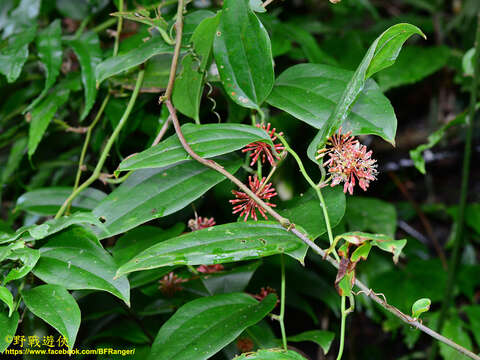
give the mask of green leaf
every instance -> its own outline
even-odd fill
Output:
[[[462,68],[464,76],[473,76],[474,74],[474,70],[473,61],[475,54],[475,48],[471,48],[466,52],[462,58]]]
[[[292,350],[288,350],[286,351],[282,349],[263,349],[253,353],[245,353],[234,358],[234,360],[305,360],[305,358],[298,353]]]
[[[240,292],[244,291],[253,275],[261,264],[261,261],[257,261],[240,266],[237,266],[231,270],[208,274],[202,276],[202,283],[211,295],[223,293]]]
[[[193,54],[187,54],[182,61],[182,71],[176,78],[172,96],[172,100],[177,110],[199,122],[199,110],[205,74],[209,60],[215,34],[220,18],[220,12],[216,16],[204,19],[195,30],[192,36],[191,41],[193,45]]]
[[[58,232],[74,224],[84,224],[95,225],[101,228],[103,227],[102,223],[91,212],[78,212],[70,216],[66,216],[56,219],[49,220],[40,225],[32,225],[19,228],[14,234],[0,233],[0,244],[11,242],[21,238],[25,241],[39,240]]]
[[[471,325],[472,332],[477,343],[477,345],[480,344],[480,305],[470,305],[463,308],[467,316]]]
[[[55,215],[60,207],[72,192],[73,188],[69,187],[51,187],[47,188],[37,189],[28,192],[22,195],[17,199],[16,208],[18,210],[22,210],[41,215]],[[94,188],[86,188],[81,194],[74,199],[71,210],[75,211],[80,210],[91,210],[96,207],[101,200],[107,195],[101,191]]]
[[[45,282],[62,286],[70,290],[92,289],[106,291],[116,296],[129,305],[129,294],[130,290],[128,281],[125,276],[114,280],[115,273],[117,266],[111,255],[100,246],[94,234],[78,225],[53,236],[49,242],[40,248],[41,257],[33,271],[35,275]]]
[[[266,9],[262,6],[263,4],[264,3],[260,0],[249,0],[249,6],[252,11],[261,13],[265,13],[266,11]]]
[[[349,232],[350,231],[368,231],[375,233],[385,234],[389,236],[394,237],[397,225],[397,215],[395,206],[387,202],[375,198],[363,197],[347,197],[347,203],[345,217]]]
[[[458,344],[468,349],[472,349],[472,343],[469,335],[467,331],[464,327],[464,322],[458,317],[456,316],[446,321],[443,330],[441,334]],[[468,359],[467,357],[448,345],[440,342],[440,355],[446,360],[463,360]]]
[[[445,124],[437,130],[428,136],[426,144],[422,144],[418,146],[414,149],[410,151],[410,156],[414,162],[415,167],[423,174],[427,173],[426,172],[425,165],[425,161],[423,157],[423,152],[435,146],[445,135],[448,129],[454,126],[461,125],[466,123],[467,116],[466,112],[463,112],[456,117],[456,118]],[[480,106],[478,103],[476,107],[478,109]]]
[[[422,313],[426,312],[430,310],[431,302],[431,300],[427,298],[422,298],[418,300],[412,305],[412,317],[418,319]]]
[[[308,155],[311,160],[316,162],[315,157],[316,150],[324,145],[329,136],[336,132],[340,126],[342,126],[355,102],[364,88],[368,86],[367,79],[377,72],[392,65],[395,61],[405,41],[412,35],[417,34],[426,37],[419,28],[413,25],[405,23],[401,23],[390,27],[386,30],[373,42],[344,91],[334,110],[330,115],[308,148]],[[373,127],[362,133],[367,134],[376,134],[393,144],[396,130],[396,120],[393,124],[391,120],[382,122],[380,129]],[[378,134],[381,130],[382,134]],[[346,130],[349,129],[347,125]],[[384,129],[387,128],[388,132]]]
[[[220,77],[226,92],[238,105],[245,107],[258,109],[272,90],[274,79],[273,61],[270,40],[267,32],[255,14],[249,9],[247,0],[224,0],[223,8],[218,29],[214,41],[214,55]]]
[[[29,105],[25,111],[28,111],[33,108],[44,98],[48,91],[54,84],[59,74],[62,62],[62,46],[61,39],[62,31],[60,21],[57,19],[51,23],[48,27],[41,31],[39,33],[36,39],[36,45],[39,58],[44,68],[46,74],[45,85],[43,90],[39,96]]]
[[[36,19],[38,15],[40,10],[41,0],[21,0],[17,8],[11,12],[8,16],[4,25],[3,40],[13,34],[18,34],[24,31],[32,26],[32,24],[36,24]]]
[[[9,310],[9,313],[8,315],[10,318],[15,308],[14,305],[13,300],[13,296],[9,290],[5,287],[4,286],[0,286],[0,300],[4,302],[8,306]]]
[[[40,257],[40,251],[26,247],[24,248],[16,249],[6,258],[8,259],[17,261],[18,259],[22,264],[20,267],[11,269],[10,271],[3,281],[3,284],[6,284],[11,281],[22,278],[28,274],[33,268],[39,259]]]
[[[303,263],[308,246],[276,222],[258,221],[256,222],[239,222],[216,226],[188,233],[155,245],[147,249],[119,268],[117,272],[117,276],[136,271],[171,265],[187,265],[214,264],[248,260],[277,254],[285,253]]]
[[[184,231],[185,227],[184,223],[179,223],[168,229],[164,230],[158,227],[150,226],[141,226],[133,229],[117,240],[113,249],[112,250],[113,257],[118,266],[123,265],[146,249],[156,244],[180,235]]]
[[[301,197],[289,203],[287,208],[278,212],[289,219],[294,223],[302,226],[313,240],[327,231],[323,214],[317,195],[312,189],[308,191]],[[339,187],[330,187],[322,189],[322,193],[327,206],[327,210],[329,215],[330,224],[333,228],[340,222],[344,215],[345,211],[345,195]]]
[[[271,140],[267,133],[263,130],[249,125],[235,124],[208,124],[202,125],[186,124],[181,127],[186,140],[196,153],[205,158],[209,158],[231,152],[240,149],[248,144],[258,141],[262,141],[271,144]],[[174,164],[191,158],[182,146],[176,135],[173,135],[157,145],[130,157],[121,162],[117,171],[122,171],[161,167]]]
[[[148,221],[169,215],[183,208],[202,195],[215,185],[224,180],[224,176],[196,161],[187,161],[177,164],[161,168],[140,170],[136,171],[121,185],[110,194],[93,210],[93,214],[104,219],[104,225],[110,233],[101,232],[98,238],[105,238],[128,230]],[[229,173],[235,173],[241,165],[241,160],[235,156],[225,156],[218,161]]]
[[[95,69],[102,59],[102,51],[100,47],[99,39],[97,34],[92,32],[88,32],[83,34],[80,38],[69,41],[67,42],[73,49],[80,63],[82,71],[82,79],[85,95],[85,103],[83,111],[79,120],[83,120],[89,113],[94,104],[97,92],[96,84]]]
[[[26,306],[32,313],[46,322],[54,328],[63,336],[66,338],[69,348],[73,350],[81,319],[80,310],[73,296],[64,288],[60,286],[48,284],[22,291],[22,297]]]
[[[11,36],[8,41],[8,45],[0,51],[0,73],[5,75],[9,84],[17,80],[28,57],[29,52],[28,47],[33,40],[36,34],[36,25],[34,25],[17,34]]]
[[[286,69],[277,79],[274,88],[267,101],[271,105],[287,112],[298,119],[318,129],[322,129],[327,125],[329,117],[342,100],[342,94],[349,84],[354,72],[326,65],[316,64],[299,64]],[[370,79],[364,85],[357,95],[356,101],[349,113],[345,113],[344,128],[350,130],[356,135],[373,133],[382,137],[388,141],[394,142],[397,120],[391,103],[383,94],[374,80]]]
[[[101,82],[110,77],[121,73],[143,63],[155,55],[161,54],[172,53],[174,48],[164,42],[160,36],[155,36],[138,47],[123,54],[113,57],[108,58],[96,66],[96,76],[97,88]]]
[[[395,65],[385,70],[378,74],[378,83],[383,92],[392,88],[404,85],[413,84],[434,73],[446,65],[450,55],[451,51],[448,47],[442,46],[430,47],[406,46],[400,54]]]
[[[59,86],[52,92],[32,110],[29,130],[28,149],[28,154],[30,158],[34,153],[52,119],[56,113],[59,107],[66,103],[70,94],[70,90]]]
[[[12,341],[17,329],[19,318],[19,314],[15,311],[12,316],[8,316],[5,312],[0,312],[0,353],[2,353],[8,348]]]
[[[269,295],[260,303],[249,295],[242,293],[231,293],[199,298],[184,305],[161,327],[152,346],[149,360],[189,360],[193,359],[200,360],[208,359],[237,337],[246,328],[258,322],[268,314],[275,306],[277,299],[275,295]]]
[[[327,354],[332,343],[335,335],[331,331],[315,330],[311,330],[298,334],[294,336],[290,336],[286,339],[290,342],[294,342],[311,341],[317,343],[322,349],[325,355]]]
[[[367,260],[369,253],[371,249],[372,245],[370,242],[366,242],[358,247],[352,254],[350,258],[351,262],[356,262],[362,259],[363,260]]]

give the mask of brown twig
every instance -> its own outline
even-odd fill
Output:
[[[325,251],[318,246],[303,233],[296,229],[293,223],[279,214],[259,198],[245,185],[238,179],[213,160],[204,159],[193,151],[183,135],[175,109],[171,101],[171,92],[168,88],[173,89],[175,78],[178,56],[181,45],[181,38],[183,22],[183,0],[179,0],[176,23],[176,27],[177,33],[175,50],[178,54],[174,55],[172,62],[169,81],[169,85],[165,94],[160,100],[165,101],[168,110],[177,135],[184,149],[193,159],[206,166],[222,174],[236,185],[247,194],[260,206],[288,230],[305,243],[324,259],[338,269],[339,263],[332,257],[326,256]],[[432,330],[417,320],[403,313],[395,307],[388,304],[367,287],[367,286],[357,279],[354,284],[367,296],[391,313],[409,325],[415,327],[436,339],[452,347],[463,354],[475,360],[480,360],[480,356],[475,354],[456,343]]]
[[[171,121],[171,117],[170,115],[162,126],[159,132],[156,137],[151,146],[156,146],[160,142],[167,131],[169,127]]]

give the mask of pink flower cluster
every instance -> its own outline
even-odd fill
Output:
[[[271,166],[275,166],[275,161],[280,159],[279,153],[286,148],[281,144],[276,144],[274,143],[277,138],[276,133],[276,128],[270,129],[271,125],[269,122],[267,126],[258,124],[256,126],[263,129],[267,132],[271,139],[274,144],[273,148],[268,144],[264,142],[258,141],[247,145],[241,152],[246,152],[251,151],[250,157],[253,158],[249,166],[253,166],[260,157],[261,160],[263,164],[267,158]],[[284,135],[281,131],[278,135]]]
[[[349,192],[352,196],[354,187],[358,179],[358,184],[365,192],[368,188],[370,181],[376,180],[376,175],[378,174],[376,160],[371,158],[372,151],[367,151],[367,147],[363,145],[348,132],[344,134],[341,133],[341,127],[337,133],[330,137],[325,148],[318,150],[317,160],[328,154],[329,158],[322,166],[327,167],[331,177],[326,181],[331,180],[331,187],[344,182],[344,192]]]

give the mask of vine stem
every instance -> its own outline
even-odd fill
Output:
[[[214,161],[205,159],[195,153],[186,140],[182,132],[176,112],[176,110],[169,97],[164,96],[161,100],[165,100],[166,105],[171,117],[176,133],[183,148],[194,160],[218,172],[231,181],[250,197],[270,215],[289,231],[309,246],[315,252],[331,264],[338,269],[339,265],[338,261],[331,257],[326,255],[325,251],[308,238],[309,237],[297,229],[294,224],[288,219],[283,217],[269,206],[255,194],[243,183],[220,165]],[[417,328],[432,337],[444,343],[472,359],[476,360],[480,360],[480,357],[462,346],[443,336],[419,322],[419,321],[403,313],[398,309],[388,304],[364,284],[357,279],[354,284],[362,290],[364,295],[368,297],[407,324]],[[177,45],[182,40],[179,34],[182,30],[178,24],[183,24],[182,20],[183,12],[176,18],[177,24]],[[169,85],[173,88],[173,84],[175,80],[175,71],[170,71]],[[177,65],[174,61],[178,61],[178,56],[173,55],[176,60],[172,60],[171,69],[176,69]],[[180,53],[180,46],[176,45],[175,51]],[[179,0],[179,10],[180,8],[180,2],[184,1]]]
[[[338,350],[337,360],[340,360],[342,357],[344,348],[345,330],[346,322],[346,318],[348,314],[346,310],[346,296],[341,296],[341,324],[340,341],[339,352]]]
[[[127,120],[132,110],[140,90],[144,77],[144,71],[143,69],[139,71],[134,90],[128,104],[126,109],[104,148],[100,156],[100,158],[91,176],[83,183],[79,187],[73,191],[71,195],[67,198],[58,211],[55,217],[56,220],[61,217],[71,202],[86,188],[100,176],[101,170],[114,143]]]
[[[285,272],[285,264],[284,255],[280,253],[281,261],[281,293],[280,314],[278,319],[279,321],[281,330],[283,347],[286,352],[287,350],[287,341],[285,327],[284,323],[285,307],[285,290],[286,285]]]
[[[465,211],[468,192],[468,186],[470,171],[471,155],[472,141],[476,108],[478,80],[480,76],[480,12],[477,15],[477,25],[475,41],[475,53],[473,61],[474,72],[470,94],[470,105],[468,117],[466,138],[465,143],[462,170],[461,189],[457,215],[453,249],[450,260],[446,289],[437,325],[437,331],[441,332],[447,317],[448,311],[453,298],[453,293],[458,267],[460,260],[463,240]],[[436,343],[433,343],[429,357],[429,360],[435,359],[438,347]]]

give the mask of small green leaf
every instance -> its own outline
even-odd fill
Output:
[[[273,61],[270,40],[267,32],[257,17],[249,8],[247,0],[225,0],[219,24],[214,41],[214,56],[223,85],[228,96],[239,105],[244,107],[258,109],[272,90],[274,79]]]
[[[11,281],[22,278],[28,274],[33,268],[37,262],[40,257],[40,252],[37,250],[26,247],[26,248],[15,249],[7,258],[11,260],[19,260],[22,264],[20,267],[11,269],[10,271],[3,281],[3,284],[6,284]]]
[[[160,36],[155,36],[150,39],[138,47],[123,54],[113,57],[108,58],[96,66],[96,77],[97,87],[106,79],[112,76],[119,74],[145,62],[155,55],[171,53],[173,52],[173,48],[164,42]]]
[[[44,97],[55,82],[59,74],[62,62],[62,46],[61,39],[62,31],[60,21],[57,19],[51,23],[48,27],[41,31],[39,33],[36,39],[36,44],[39,58],[44,68],[46,74],[45,85],[40,95],[29,105],[25,111],[28,111],[36,106]]]
[[[237,356],[232,360],[305,360],[305,358],[298,353],[292,350],[286,350],[280,349],[263,349],[256,352],[250,353],[252,352],[242,354],[242,355]]]
[[[28,47],[33,40],[36,34],[36,24],[19,33],[11,36],[8,41],[8,45],[0,51],[0,73],[5,75],[9,84],[17,80],[28,57],[29,52]]]
[[[81,319],[80,310],[73,296],[64,288],[60,286],[47,284],[39,286],[22,292],[22,298],[27,308],[35,315],[42,319],[57,330],[58,332],[66,338],[69,348],[73,350]]]
[[[71,91],[59,85],[55,88],[57,89],[52,92],[32,110],[29,130],[28,151],[29,158],[31,158],[35,151],[52,119],[60,106],[67,102]]]
[[[91,32],[83,33],[80,38],[69,41],[67,42],[73,49],[76,54],[82,69],[82,79],[85,95],[85,103],[83,111],[80,117],[82,121],[89,113],[94,104],[97,92],[96,84],[95,69],[102,59],[102,53],[98,36],[96,33]]]
[[[352,254],[350,258],[351,262],[356,262],[362,259],[366,261],[372,246],[370,242],[366,242],[358,247]]]
[[[0,244],[11,242],[21,238],[25,241],[39,240],[58,232],[74,224],[84,224],[95,225],[101,228],[103,227],[102,223],[90,212],[78,212],[70,216],[67,216],[56,219],[49,220],[40,225],[32,225],[19,228],[14,234],[0,233]]]
[[[285,253],[303,263],[308,246],[277,223],[264,221],[256,222],[239,222],[216,226],[185,234],[175,238],[164,241],[147,249],[119,268],[117,272],[117,276],[136,271],[171,265],[186,265],[215,264],[254,259],[277,254]]]
[[[473,76],[474,74],[474,70],[473,61],[475,54],[475,48],[471,48],[466,52],[462,58],[462,64],[463,74],[466,76]]]
[[[262,141],[271,144],[271,140],[267,133],[263,130],[252,126],[239,124],[208,124],[202,125],[186,124],[182,126],[182,131],[188,143],[196,153],[205,158],[210,158],[216,156],[225,154],[240,149],[251,142]],[[183,148],[177,136],[173,135],[159,144],[140,153],[136,154],[121,162],[117,171],[122,171],[161,167],[174,164],[184,160],[190,159],[190,157]]]
[[[416,301],[415,302],[412,306],[412,317],[416,319],[418,319],[422,313],[429,311],[431,304],[431,300],[427,298],[423,298]]]
[[[196,161],[187,161],[177,164],[161,168],[140,170],[136,171],[123,183],[111,193],[93,210],[93,214],[104,219],[104,225],[110,233],[101,232],[98,238],[105,238],[128,230],[148,221],[169,215],[183,208],[202,195],[215,185],[224,180],[224,176]],[[241,165],[241,160],[235,156],[227,156],[216,160],[231,173],[235,173]]]
[[[15,311],[12,316],[8,316],[6,312],[0,312],[0,353],[3,353],[9,346],[12,342],[17,329],[18,324],[19,320],[19,314]]]
[[[321,330],[311,330],[298,334],[294,336],[290,336],[286,339],[290,342],[294,342],[311,341],[317,343],[322,349],[325,355],[329,350],[335,336],[333,332]]]
[[[111,255],[102,248],[94,234],[83,228],[76,226],[53,236],[49,242],[40,248],[41,257],[33,271],[35,275],[46,283],[60,285],[70,290],[92,289],[106,291],[120,298],[129,306],[130,300],[130,290],[128,281],[125,276],[114,280],[115,273],[117,266]]]
[[[69,187],[50,187],[48,188],[36,189],[28,192],[22,195],[17,199],[16,208],[18,210],[22,210],[36,214],[43,215],[55,215],[60,207],[72,192],[73,188]],[[101,200],[107,195],[101,191],[94,188],[86,188],[80,195],[76,197],[72,203],[71,210],[75,211],[80,210],[91,210],[96,207]]]
[[[236,338],[246,328],[258,322],[268,314],[275,306],[277,299],[275,295],[269,295],[261,303],[249,295],[242,293],[231,293],[196,299],[182,306],[160,329],[152,346],[149,360],[189,360],[193,359],[198,360],[208,359]]]
[[[315,162],[315,154],[318,148],[323,146],[330,135],[337,131],[339,127],[343,125],[353,105],[366,85],[367,79],[377,72],[392,65],[395,61],[405,41],[414,34],[425,36],[419,28],[413,25],[405,23],[401,23],[390,27],[386,30],[373,42],[344,91],[334,110],[330,115],[308,148],[308,155],[311,160]],[[396,130],[396,121],[388,127],[393,130],[388,137],[383,137],[394,145],[394,138]],[[375,128],[365,132],[365,134],[375,134],[379,135]],[[344,130],[351,130],[347,128]]]
[[[8,306],[9,310],[9,313],[8,315],[10,318],[14,310],[15,309],[13,300],[13,296],[9,290],[5,287],[4,286],[0,286],[0,300],[4,302]]]
[[[205,74],[209,60],[215,34],[220,18],[220,12],[216,16],[204,19],[195,30],[192,36],[191,41],[193,45],[193,54],[187,54],[182,61],[182,71],[176,78],[172,96],[172,100],[175,106],[181,113],[194,119],[199,123],[199,110]]]

